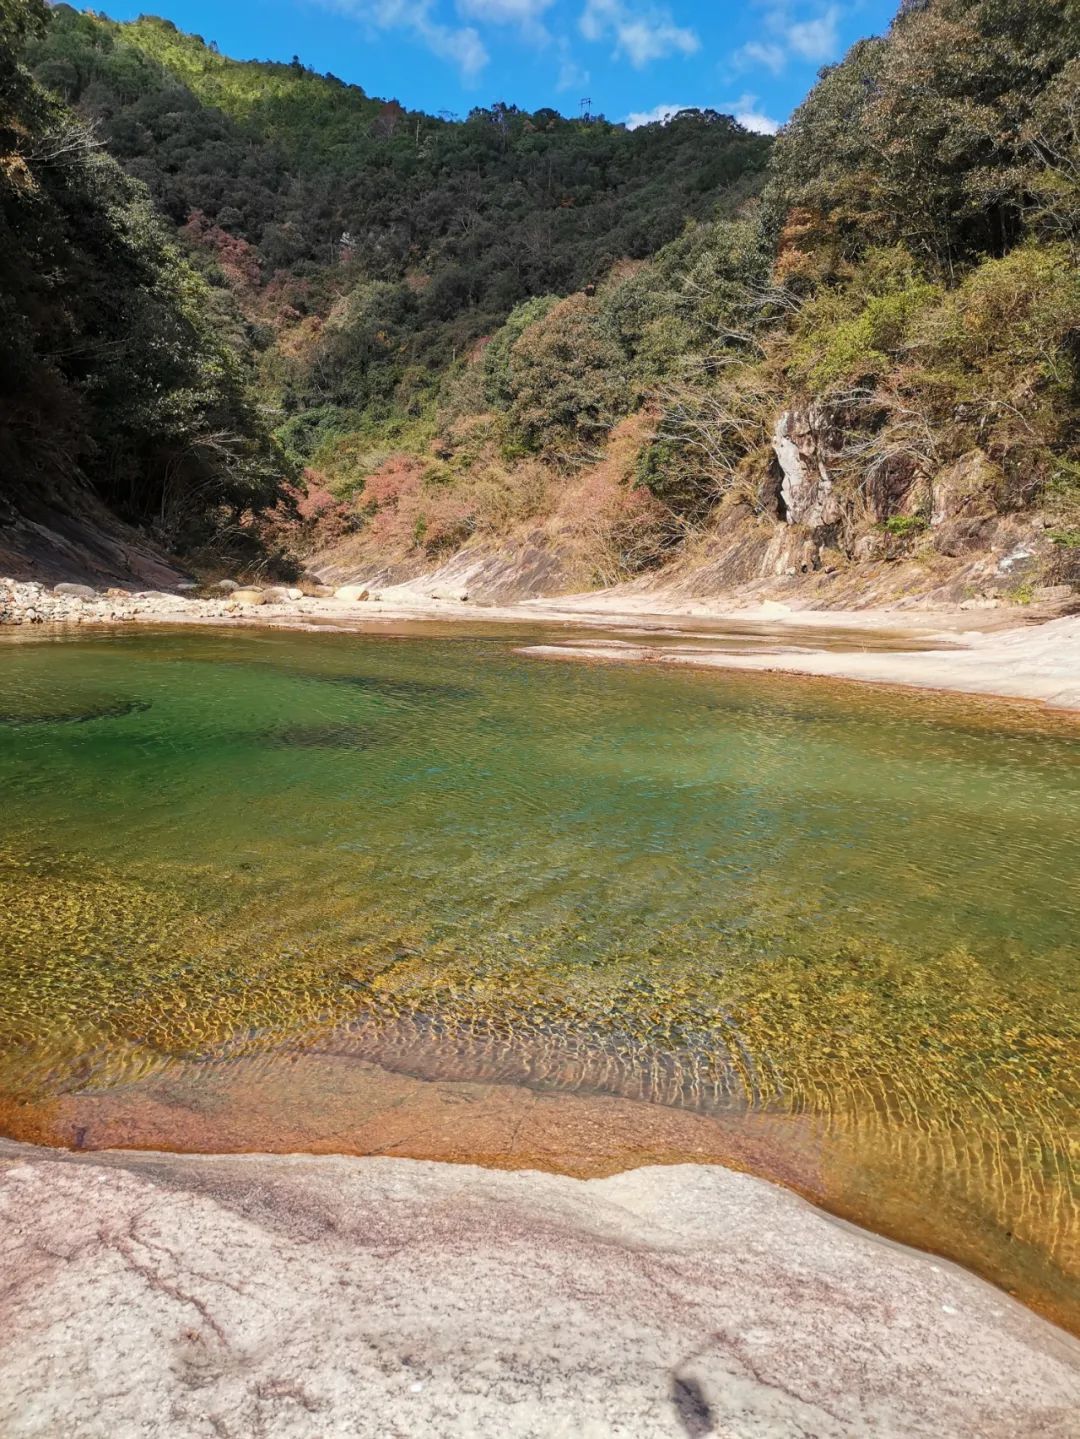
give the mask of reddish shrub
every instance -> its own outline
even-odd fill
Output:
[[[212,224],[203,211],[195,210],[190,214],[182,232],[191,243],[211,251],[230,285],[237,288],[257,288],[261,280],[261,262],[256,248],[240,237],[231,235],[220,227]]]

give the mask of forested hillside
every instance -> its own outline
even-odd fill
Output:
[[[27,515],[69,519],[97,499],[128,520],[153,526],[163,539],[197,544],[225,521],[275,503],[288,467],[260,415],[239,356],[218,338],[221,305],[182,254],[139,186],[130,181],[85,125],[33,80],[19,62],[20,50],[44,32],[48,15],[38,0],[0,0],[0,318],[4,339],[0,360],[0,466],[4,475],[0,527],[12,532]]]
[[[295,316],[326,317],[337,301],[349,310],[326,343],[304,335],[311,363],[277,376],[281,403],[290,414],[328,403],[374,419],[416,415],[437,375],[465,348],[500,324],[516,304],[532,295],[569,292],[600,279],[618,259],[646,257],[680,233],[687,217],[711,214],[731,186],[730,204],[758,187],[770,141],[742,130],[729,117],[695,111],[666,126],[631,132],[603,121],[568,121],[549,109],[531,115],[504,104],[473,111],[462,123],[410,111],[300,66],[233,62],[164,20],[145,18],[123,27],[62,7],[30,54],[37,78],[79,109],[131,174],[144,181],[161,210],[243,299],[247,312],[277,331]]]
[[[789,576],[850,599],[882,582],[957,597],[969,591],[1023,599],[1039,586],[1080,580],[1080,460],[1077,447],[1080,350],[1080,13],[1074,0],[908,0],[885,37],[863,41],[823,77],[775,143],[709,111],[637,129],[497,105],[460,119],[422,115],[301,66],[236,62],[158,18],[123,25],[57,6],[46,26],[29,0],[0,0],[21,23],[34,80],[14,69],[8,106],[23,117],[7,142],[44,192],[109,179],[111,215],[139,213],[139,258],[165,311],[156,358],[199,372],[154,375],[158,408],[117,403],[113,422],[141,428],[126,452],[109,433],[74,459],[109,500],[143,517],[110,455],[134,453],[157,425],[206,466],[214,456],[195,432],[231,436],[205,489],[213,522],[251,532],[251,516],[279,491],[285,498],[257,528],[263,544],[318,553],[336,573],[419,573],[455,554],[524,554],[549,587],[607,583],[674,564],[716,590]],[[107,384],[109,334],[100,348],[68,361],[64,382],[106,417],[117,398]],[[109,321],[91,285],[64,317],[75,329]],[[54,271],[16,229],[4,258],[35,274]],[[125,284],[124,346],[138,348],[150,322]],[[77,133],[61,164],[18,134]],[[169,344],[180,314],[199,343]],[[179,424],[170,411],[180,398],[202,408]],[[4,170],[16,214],[21,190]],[[147,193],[173,240],[149,213]]]

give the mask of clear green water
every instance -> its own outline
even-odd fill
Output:
[[[922,1195],[950,1231],[979,1228],[994,1278],[1051,1295],[1059,1313],[1078,1313],[1075,1144],[1080,1044],[1080,725],[1035,710],[769,677],[550,663],[515,655],[504,638],[146,631],[0,646],[0,1094],[20,1103],[134,1084],[171,1066],[322,1045],[413,1073],[618,1095],[710,1113],[795,1115],[814,1122],[849,1198],[835,1205],[874,1224],[893,1184]]]

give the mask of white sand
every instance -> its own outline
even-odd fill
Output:
[[[651,662],[781,672],[1041,701],[1052,707],[1080,710],[1080,617],[1070,617],[990,634],[975,631],[937,636],[947,647],[920,651],[895,650],[850,652],[814,649],[812,632],[791,632],[791,648],[772,653],[739,653],[719,648],[713,651],[632,644],[572,644],[523,647],[520,652],[548,658],[601,659],[628,662]],[[887,623],[879,617],[878,624],[885,629]]]

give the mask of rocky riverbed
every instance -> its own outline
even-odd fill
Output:
[[[175,620],[197,618],[209,620],[236,619],[257,608],[268,607],[270,612],[315,606],[318,596],[307,596],[300,588],[248,586],[228,582],[202,590],[195,586],[176,592],[114,588],[99,589],[80,583],[63,583],[53,586],[0,578],[0,625],[62,624],[67,625],[120,623],[138,620]]]

